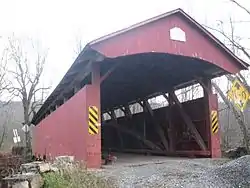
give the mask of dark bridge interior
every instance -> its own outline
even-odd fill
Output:
[[[197,155],[210,156],[208,140],[209,140],[209,126],[207,123],[206,105],[205,98],[198,99],[181,104],[173,91],[189,86],[198,82],[198,79],[210,79],[220,75],[225,74],[223,70],[208,62],[195,58],[159,53],[146,53],[109,59],[105,59],[101,64],[101,76],[108,75],[101,85],[101,101],[102,113],[107,115],[102,119],[102,146],[103,150],[110,150],[128,152],[136,152],[164,154],[173,154],[184,155],[197,153]],[[162,107],[154,110],[148,99],[160,95],[164,96],[168,102],[168,106]],[[136,105],[143,109],[139,112],[135,113],[131,111],[132,105]],[[186,122],[187,118],[183,116],[183,112],[189,118],[191,122]],[[194,126],[196,131],[189,127]],[[120,110],[120,116],[116,111]]]

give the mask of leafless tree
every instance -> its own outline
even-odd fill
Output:
[[[3,110],[0,117],[1,117],[0,132],[1,130],[0,141],[0,148],[1,150],[5,143],[6,138],[7,140],[8,130],[8,126],[12,117],[13,117],[13,116],[12,112],[13,113],[12,109],[8,108],[4,109],[6,110]],[[5,105],[4,107],[6,107]]]
[[[9,83],[6,78],[6,74],[7,74],[6,70],[7,60],[7,49],[3,49],[0,58],[0,99],[1,98],[4,93],[4,92],[7,87]],[[2,147],[7,136],[7,121],[6,122],[2,122],[0,126],[1,131],[0,138],[0,150],[1,148]],[[6,103],[5,103],[2,101],[1,100],[0,108],[3,108]],[[9,118],[4,119],[6,120]]]
[[[4,124],[0,127],[2,127],[0,138],[0,149],[1,149],[4,143],[5,138],[6,140],[7,134],[7,129],[6,124]]]
[[[80,34],[79,34],[77,35],[76,35],[75,39],[76,43],[74,49],[74,53],[76,57],[80,54],[84,47],[83,41],[81,37],[80,38]]]
[[[44,93],[48,91],[51,87],[45,87],[41,86],[41,77],[42,79],[45,64],[47,55],[47,53],[43,53],[39,50],[39,46],[36,46],[32,40],[22,40],[13,36],[8,38],[8,48],[9,52],[8,54],[10,65],[8,65],[8,72],[10,76],[10,81],[11,85],[7,89],[10,94],[21,99],[23,107],[24,122],[23,123],[31,127],[31,119],[35,114],[38,108],[42,105],[44,98]],[[31,148],[31,143],[29,130],[26,134],[26,144],[27,148]]]
[[[4,48],[1,53],[0,58],[0,97],[2,97],[2,96],[5,91],[7,87],[10,83],[7,80],[7,55],[8,49],[6,48]]]
[[[238,1],[234,0],[228,0],[233,3],[238,7],[243,10],[250,16],[250,10],[240,3]]]

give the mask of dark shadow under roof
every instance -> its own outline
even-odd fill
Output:
[[[105,111],[114,107],[121,106],[126,104],[135,102],[138,99],[143,99],[148,96],[153,96],[163,92],[166,92],[174,88],[178,89],[184,86],[194,82],[198,77],[203,78],[213,78],[225,74],[225,71],[214,65],[208,62],[195,58],[162,53],[146,53],[144,54],[140,54],[115,58],[113,59],[107,59],[101,62],[101,71],[104,72],[110,68],[116,66],[115,70],[110,75],[107,79],[105,79],[101,85],[101,102],[102,110]]]

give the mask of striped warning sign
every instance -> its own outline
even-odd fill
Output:
[[[89,107],[88,122],[88,130],[89,134],[93,135],[98,134],[99,131],[98,128],[99,130],[98,125],[98,118],[99,120],[98,112],[98,108],[95,106],[91,106]]]
[[[211,111],[211,123],[212,133],[216,134],[218,132],[219,128],[218,118],[218,114],[217,111]]]

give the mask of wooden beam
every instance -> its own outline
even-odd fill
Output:
[[[112,120],[112,116],[111,111],[107,111],[107,113],[111,118]]]
[[[111,73],[122,63],[117,63],[111,67],[101,78],[101,83],[111,75]]]
[[[117,122],[117,118],[114,110],[111,110],[110,115],[113,121]]]
[[[105,121],[105,117],[103,113],[101,116],[101,122]]]
[[[120,129],[115,129],[117,130],[117,134],[119,138],[120,142],[120,146],[122,150],[123,148],[123,144],[124,146],[123,141],[122,135]],[[114,110],[115,109],[111,110],[111,117],[112,121],[116,124],[118,124],[117,118]]]
[[[159,123],[156,119],[153,111],[148,101],[146,99],[143,103],[143,104],[145,111],[149,112],[149,115],[150,113],[152,120],[153,118],[153,122],[158,134],[160,137],[161,141],[163,144],[166,151],[168,151],[169,148],[167,139],[166,138],[164,133],[164,129],[161,127]]]
[[[130,130],[126,127],[124,127],[120,125],[117,123],[111,122],[113,123],[108,122],[110,123],[103,123],[105,127],[106,126],[111,126],[115,128],[120,130],[121,131],[130,135],[141,141],[147,146],[151,149],[162,150],[159,147],[152,142],[148,140],[145,139],[133,130]]]
[[[81,88],[79,86],[78,84],[78,86],[74,86],[74,94],[76,94]]]
[[[129,118],[130,120],[132,117],[132,113],[129,107],[129,105],[125,105],[124,107],[125,108],[121,110],[124,112],[125,116]]]
[[[206,91],[208,94],[210,91],[209,90],[202,79],[203,78],[195,77],[197,81],[202,87],[204,91],[204,96]]]
[[[207,147],[204,141],[199,133],[196,128],[188,114],[185,112],[182,105],[175,94],[174,91],[170,92],[169,94],[175,103],[178,108],[181,115],[183,119],[186,124],[190,129],[193,134],[196,141],[202,150],[207,150]],[[169,98],[168,99],[169,101]],[[169,102],[170,104],[170,101]]]
[[[174,101],[172,100],[171,96],[168,96],[164,93],[162,93],[163,97],[168,101],[169,105],[174,105]]]
[[[166,120],[168,123],[168,128],[167,133],[168,131],[169,145],[169,150],[170,152],[174,152],[175,151],[176,141],[176,130],[172,120],[172,111],[174,103],[172,98],[167,96],[164,92],[163,95],[162,93],[163,97],[167,100],[169,104],[168,108],[166,108],[167,111],[166,116]]]
[[[143,109],[144,107],[144,105],[143,100],[142,102],[141,100],[137,102]]]

